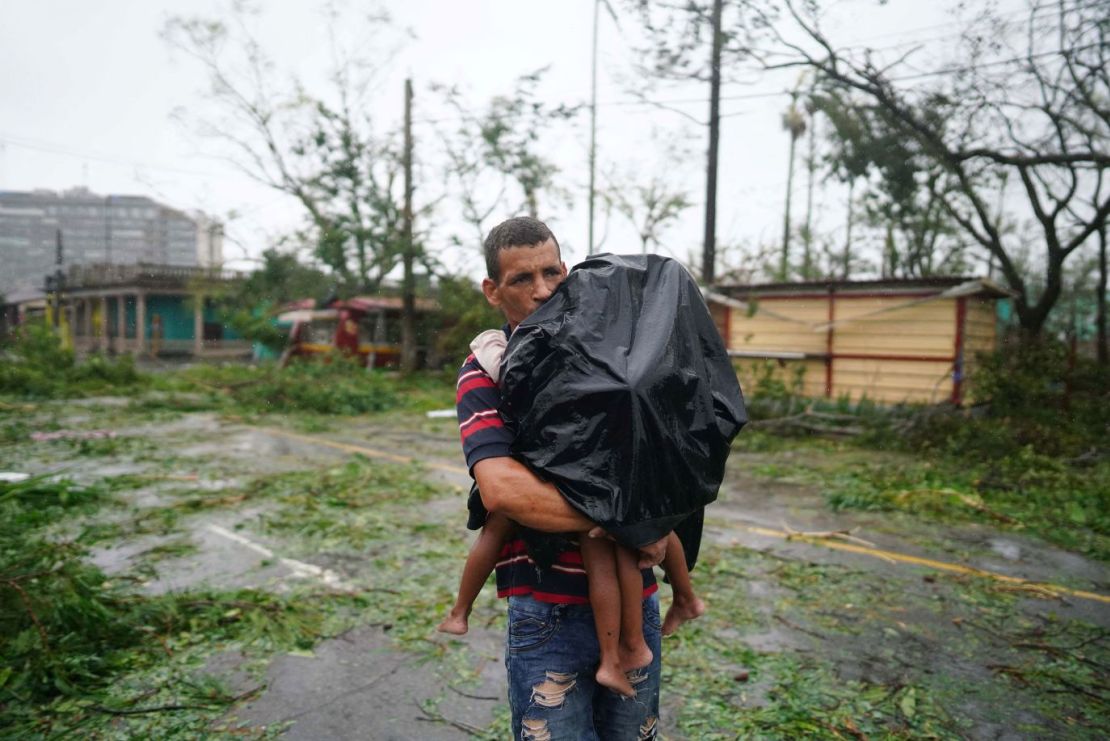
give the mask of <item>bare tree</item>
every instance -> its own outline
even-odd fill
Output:
[[[453,131],[444,133],[441,138],[448,164],[447,177],[458,197],[464,219],[474,229],[475,243],[480,246],[485,236],[487,220],[497,212],[526,213],[534,217],[539,217],[541,196],[559,198],[564,195],[556,183],[558,168],[552,160],[542,154],[541,141],[554,127],[577,116],[578,107],[548,104],[539,99],[538,89],[546,70],[542,69],[519,77],[510,94],[494,96],[482,110],[476,112],[467,105],[460,89],[435,86],[457,115],[458,124]]]
[[[1006,283],[1016,292],[1015,309],[1025,334],[1037,335],[1061,293],[1063,266],[1068,257],[1103,227],[1110,212],[1110,194],[1092,199],[1100,174],[1110,166],[1110,44],[1105,3],[1076,0],[1031,3],[1020,48],[1006,48],[1003,34],[992,34],[997,46],[984,48],[973,27],[966,36],[971,62],[926,73],[911,69],[905,57],[883,65],[874,51],[855,52],[838,48],[820,29],[813,4],[785,0],[785,7],[804,39],[788,38],[781,28],[771,30],[781,48],[788,49],[788,60],[763,56],[768,67],[805,66],[815,70],[824,89],[857,96],[919,159],[929,161],[940,174],[934,194],[943,210],[957,223],[966,237],[997,260]],[[1021,185],[1024,207],[1041,240],[1044,279],[1035,283],[1014,260],[1019,238],[1005,234],[989,204],[993,193],[1007,176]]]
[[[310,91],[294,78],[282,78],[254,33],[255,11],[237,3],[227,18],[173,17],[165,25],[161,36],[174,49],[185,54],[206,72],[209,86],[203,97],[205,105],[179,109],[178,118],[240,171],[263,185],[292,196],[305,211],[307,226],[304,236],[314,247],[316,257],[331,268],[351,290],[376,290],[399,262],[403,249],[401,159],[399,132],[379,134],[366,112],[373,109],[369,99],[402,35],[385,14],[370,15],[361,25],[360,49],[385,48],[390,50],[378,59],[347,51],[338,39],[337,29],[351,21],[339,17],[333,7],[327,10],[331,58],[328,89]]]
[[[669,179],[656,174],[645,183],[623,183],[611,185],[603,195],[616,211],[628,219],[635,227],[641,243],[641,252],[646,254],[650,248],[654,253],[662,244],[662,237],[666,231],[682,213],[692,205],[686,193],[672,188]]]

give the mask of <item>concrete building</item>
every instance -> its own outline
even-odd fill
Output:
[[[60,229],[64,248],[64,266],[103,264],[128,265],[143,263],[170,266],[219,267],[222,263],[222,230],[219,224],[202,215],[190,216],[143,196],[99,195],[81,187],[60,193],[44,190],[29,192],[0,191],[0,294],[22,294],[42,288],[45,275],[55,269],[57,234]]]
[[[246,276],[228,271],[194,266],[136,265],[100,265],[72,265],[66,273],[60,313],[56,319],[66,344],[82,355],[96,352],[155,357],[231,358],[250,357],[251,344],[237,335],[233,329],[222,321],[213,299],[231,288]],[[19,297],[9,305],[12,311],[11,324],[16,325],[35,320],[54,321],[52,298],[39,293],[33,296]]]

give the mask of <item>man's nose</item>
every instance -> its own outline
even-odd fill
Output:
[[[546,301],[553,294],[553,287],[549,286],[545,281],[538,281],[533,292],[533,297],[536,301],[541,302]]]

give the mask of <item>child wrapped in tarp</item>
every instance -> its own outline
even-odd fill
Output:
[[[677,261],[654,255],[622,256],[598,255],[576,266],[553,296],[518,326],[508,343],[501,369],[502,417],[516,435],[512,452],[542,477],[552,482],[569,503],[627,547],[636,548],[659,540],[674,530],[681,540],[689,568],[694,566],[700,545],[704,507],[716,499],[732,440],[747,420],[741,391],[727,351],[694,279]],[[544,566],[548,535],[524,531],[537,564]]]
[[[500,414],[515,436],[512,452],[555,485],[568,502],[610,533],[623,547],[614,548],[601,541],[569,539],[520,527],[501,516],[488,516],[476,488],[471,491],[469,528],[483,530],[468,556],[456,601],[439,631],[464,634],[471,607],[511,532],[520,532],[541,580],[559,552],[579,547],[589,582],[601,657],[595,679],[613,690],[629,696],[636,694],[625,673],[650,663],[654,655],[645,642],[638,607],[642,582],[631,550],[668,538],[668,553],[662,565],[674,588],[674,598],[663,624],[663,635],[705,612],[704,604],[694,593],[688,577],[699,551],[704,506],[716,498],[731,441],[746,421],[741,393],[723,344],[694,281],[677,262],[656,256],[620,257],[605,254],[578,266],[548,301],[518,326],[508,343],[503,332],[483,332],[471,346],[476,358],[501,390]]]

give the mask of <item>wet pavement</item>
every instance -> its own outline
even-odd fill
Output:
[[[1041,593],[1016,602],[1022,613],[1076,619],[1110,629],[1110,572],[1105,565],[1014,532],[1000,532],[982,524],[944,525],[889,513],[830,512],[817,486],[751,477],[745,455],[734,455],[718,502],[707,511],[705,548],[740,546],[789,562],[844,565],[907,594],[907,607],[892,605],[896,627],[878,643],[866,633],[829,642],[816,630],[771,613],[780,588],[767,576],[754,572],[743,586],[753,604],[768,617],[769,630],[732,635],[757,651],[817,651],[835,659],[847,679],[895,680],[906,670],[942,661],[936,668],[971,681],[990,675],[982,662],[944,654],[942,647],[962,641],[969,630],[946,613],[914,608],[915,600],[945,599],[947,586],[936,579],[973,568],[989,579],[1016,579],[1060,585],[1071,591],[1046,600]],[[437,666],[397,647],[386,627],[369,625],[319,643],[308,653],[278,656],[265,669],[261,692],[234,709],[225,720],[244,729],[283,729],[284,737],[295,739],[466,739],[495,720],[505,689],[500,634],[476,625],[461,645],[475,678],[466,691],[445,687]],[[117,433],[140,453],[122,461],[92,456],[51,463],[48,455],[20,462],[28,472],[62,471],[77,478],[127,474],[152,477],[126,494],[131,512],[158,505],[182,487],[215,495],[255,476],[319,466],[358,454],[398,462],[416,460],[444,493],[421,506],[419,515],[431,521],[463,524],[467,478],[452,421],[400,416],[381,421],[337,421],[325,432],[304,432],[277,423],[259,426],[194,412],[171,420],[122,426]],[[280,537],[264,535],[244,527],[265,514],[266,503],[203,510],[181,522],[172,533],[151,532],[95,549],[92,560],[109,573],[128,573],[153,549],[185,539],[189,552],[162,561],[140,587],[154,593],[203,587],[285,590],[302,583],[339,591],[352,588],[346,580],[366,564],[334,565],[293,551]],[[970,699],[964,711],[981,719],[967,734],[972,738],[1019,738],[1020,717],[997,721]],[[239,657],[230,652],[214,659],[206,671],[227,681],[233,689],[250,685]],[[102,424],[91,404],[73,407],[67,425]],[[849,531],[862,541],[797,538],[797,532]],[[764,688],[751,686],[741,704],[757,706]],[[849,621],[852,605],[830,606]],[[666,724],[663,737],[680,738]],[[1086,591],[1104,600],[1075,596]]]

